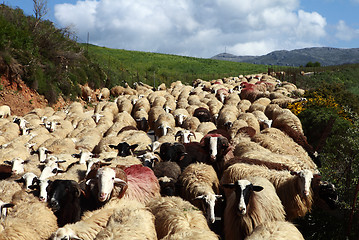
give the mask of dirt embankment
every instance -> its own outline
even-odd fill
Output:
[[[6,105],[10,106],[12,115],[22,116],[29,112],[35,108],[44,108],[49,105],[47,101],[43,95],[39,95],[35,90],[29,88],[23,81],[19,80],[14,81],[10,81],[3,76],[1,76],[0,95],[0,105]],[[61,98],[56,104],[51,106],[56,110],[65,106],[67,103]]]

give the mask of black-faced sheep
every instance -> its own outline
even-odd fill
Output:
[[[264,166],[256,165],[252,165],[244,163],[236,163],[226,169],[221,180],[222,184],[234,182],[241,179],[245,179],[250,176],[255,177],[263,177],[269,180],[274,186],[278,195],[281,200],[287,215],[287,219],[291,220],[295,218],[304,216],[311,208],[313,200],[313,194],[311,189],[311,185],[313,177],[318,177],[318,175],[309,170],[303,170],[296,172],[271,170]]]
[[[273,221],[285,221],[285,212],[273,186],[266,178],[251,177],[250,178],[239,180],[234,183],[225,184],[223,187],[233,189],[228,196],[226,194],[227,204],[224,213],[224,224],[225,240],[234,240],[243,239],[252,233],[255,227]]]

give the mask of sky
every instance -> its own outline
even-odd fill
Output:
[[[48,14],[44,17],[55,23],[57,27],[69,27],[76,34],[78,42],[86,42],[89,35],[89,43],[112,48],[179,55],[204,58],[209,58],[223,52],[239,55],[264,55],[277,50],[289,50],[312,47],[359,48],[359,0],[47,0]],[[26,15],[33,15],[33,0],[2,0],[6,5],[23,9]]]

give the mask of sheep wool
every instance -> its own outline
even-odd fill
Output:
[[[138,239],[157,240],[157,235],[156,233],[153,214],[141,203],[137,201],[129,200],[123,200],[121,206],[115,210],[109,219],[106,227],[98,233],[95,239],[96,240],[119,239],[117,240]]]

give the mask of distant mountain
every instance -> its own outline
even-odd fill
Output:
[[[258,64],[270,65],[293,66],[305,66],[309,62],[318,62],[322,65],[320,66],[338,65],[354,63],[359,63],[359,48],[341,49],[343,48],[318,47],[309,48],[299,49],[288,51],[286,50],[274,51],[266,55],[258,56],[237,56],[232,54],[226,53],[221,53],[211,58],[212,59],[231,61],[238,62],[244,62]]]

